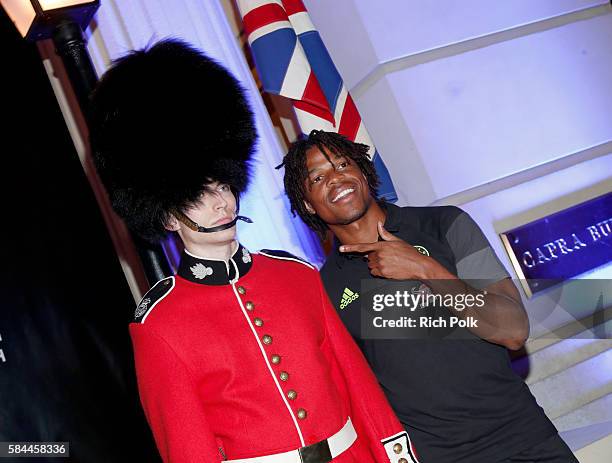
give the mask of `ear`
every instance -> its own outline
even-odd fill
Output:
[[[169,216],[168,220],[165,225],[165,228],[170,231],[176,231],[180,230],[180,224],[178,220],[173,214],[169,214]]]
[[[304,200],[304,204],[306,208],[306,209],[311,215],[315,215],[316,213],[316,212],[312,206],[308,201]]]

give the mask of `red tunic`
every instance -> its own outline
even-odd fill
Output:
[[[389,462],[404,458],[412,462],[413,449],[408,448],[399,453],[388,452],[397,441],[383,446],[382,441],[404,431],[387,402],[372,372],[329,301],[316,269],[288,255],[272,256],[250,253],[241,245],[228,263],[184,254],[177,276],[162,280],[147,293],[137,308],[135,321],[130,324],[141,402],[164,462],[210,462],[257,457],[289,451],[321,441],[339,431],[350,416],[358,436],[351,447],[332,461],[340,463]]]

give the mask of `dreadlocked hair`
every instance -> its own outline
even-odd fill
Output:
[[[364,175],[367,181],[371,195],[377,199],[380,181],[373,163],[368,156],[369,146],[364,144],[352,142],[341,134],[319,130],[312,130],[308,136],[304,136],[292,144],[288,152],[284,157],[282,162],[276,169],[285,167],[284,184],[286,193],[290,201],[291,211],[295,217],[296,213],[303,221],[323,239],[328,229],[328,225],[315,214],[311,214],[305,207],[305,181],[308,175],[307,168],[307,153],[311,148],[316,148],[331,162],[328,152],[338,156],[346,157],[356,164]]]

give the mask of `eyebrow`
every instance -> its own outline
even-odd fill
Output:
[[[320,167],[316,167],[310,170],[308,170],[308,175],[310,175],[315,172],[323,169]]]
[[[336,161],[342,159],[348,159],[345,155],[341,155],[337,154],[334,153],[334,155],[333,160]],[[311,175],[312,173],[323,169],[321,166],[317,166],[312,169],[308,170],[307,175]],[[324,164],[332,164],[335,169],[335,165],[332,161],[332,159],[330,159]]]

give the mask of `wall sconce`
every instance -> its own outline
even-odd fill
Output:
[[[0,0],[0,3],[11,19],[22,36],[28,40],[34,41],[51,38],[57,25],[63,22],[73,22],[79,25],[82,30],[86,28],[100,5],[100,0],[88,1],[66,0]]]

